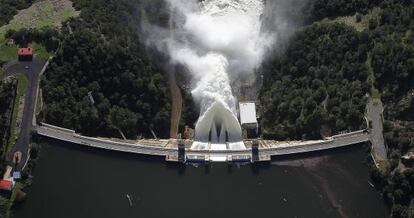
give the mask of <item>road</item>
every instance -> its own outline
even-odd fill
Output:
[[[36,130],[39,135],[64,141],[82,145],[92,147],[110,150],[126,152],[160,156],[165,156],[171,154],[177,153],[177,148],[170,148],[165,146],[168,142],[168,140],[153,140],[151,144],[150,142],[144,143],[131,143],[120,141],[113,141],[106,139],[83,136],[75,133],[75,131],[47,124],[43,124],[36,127]]]
[[[63,128],[47,124],[43,124],[36,127],[37,133],[43,136],[86,146],[111,150],[133,153],[145,154],[150,155],[165,156],[177,154],[179,148],[165,146],[166,143],[161,143],[167,140],[154,140],[152,144],[151,141],[132,143],[116,141],[106,139],[82,136],[73,130]],[[259,148],[260,155],[261,154],[272,156],[310,152],[335,148],[351,145],[369,141],[369,134],[365,131],[361,130],[345,134],[333,136],[326,140],[287,142],[265,141],[264,143],[269,145],[265,148]],[[202,157],[203,160],[206,156],[221,156],[226,157],[230,155],[237,156],[250,156],[252,152],[252,149],[240,150],[194,150],[189,148],[185,150],[188,155]]]
[[[28,80],[28,84],[27,91],[25,95],[25,102],[23,112],[23,116],[21,126],[21,130],[16,143],[13,147],[11,151],[7,156],[7,161],[11,163],[13,156],[16,151],[20,151],[22,154],[22,158],[20,162],[17,167],[17,169],[21,170],[27,160],[28,156],[28,151],[30,140],[32,127],[32,122],[35,110],[36,100],[36,96],[38,88],[39,77],[43,67],[47,61],[40,60],[36,60],[36,59],[31,62],[24,62],[12,61],[8,63],[3,67],[5,73],[0,78],[0,80],[4,80],[5,78],[16,74],[21,73],[27,76]]]
[[[268,148],[260,149],[262,153],[270,156],[287,154],[300,153],[321,150],[344,146],[364,142],[370,139],[373,143],[374,147],[375,156],[380,160],[386,159],[386,153],[382,131],[382,106],[381,102],[376,104],[369,102],[367,109],[367,113],[368,119],[372,120],[372,131],[369,135],[364,131],[358,131],[353,133],[335,136],[328,140],[322,142],[318,141],[310,141],[306,142],[274,144],[269,141],[270,146]],[[18,73],[22,73],[26,75],[29,81],[26,95],[20,134],[16,143],[8,155],[8,161],[11,161],[14,153],[19,150],[22,154],[22,159],[17,168],[21,170],[28,157],[28,151],[33,123],[32,123],[35,111],[36,97],[38,89],[39,78],[46,61],[35,60],[32,62],[21,62],[13,61],[7,64],[4,68],[5,74],[0,76],[0,80]],[[155,155],[167,155],[177,152],[177,148],[169,148],[139,144],[117,143],[116,142],[81,136],[72,131],[54,127],[36,126],[38,134],[49,137],[84,145],[112,150]],[[233,155],[245,154],[250,156],[251,150],[246,150],[242,151],[220,151],[217,153],[225,153]],[[211,151],[188,151],[191,153],[196,153],[202,155],[206,153],[211,153]]]
[[[387,159],[386,147],[385,146],[383,134],[383,120],[382,116],[383,112],[383,107],[382,103],[380,99],[372,99],[370,98],[367,105],[367,110],[366,115],[369,121],[371,121],[371,140],[376,161],[382,161]]]

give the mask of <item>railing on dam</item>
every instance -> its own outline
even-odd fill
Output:
[[[143,154],[164,156],[173,153],[177,152],[177,148],[167,148],[159,146],[152,146],[144,145],[137,143],[129,143],[117,142],[112,140],[106,139],[102,139],[84,136],[76,133],[72,130],[54,126],[47,124],[42,123],[41,126],[37,126],[36,129],[38,134],[43,136],[82,145],[110,150],[114,150],[118,151]]]
[[[44,123],[41,123],[41,125],[36,127],[36,131],[40,135],[60,140],[87,146],[111,150],[134,153],[161,156],[177,155],[178,151],[178,148],[173,146],[169,147],[165,147],[169,140],[154,140],[138,141],[134,143],[122,142],[106,139],[83,136],[77,133],[73,130],[63,128]],[[337,135],[322,140],[306,141],[286,142],[264,141],[267,147],[258,148],[260,155],[272,156],[281,155],[300,153],[323,150],[351,145],[369,141],[369,136],[368,132],[363,130]],[[205,156],[212,155],[235,156],[252,155],[252,149],[238,150],[194,150],[186,147],[185,151],[187,155],[194,156]]]

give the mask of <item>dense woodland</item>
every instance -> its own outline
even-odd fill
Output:
[[[373,27],[370,35],[372,44],[372,64],[376,80],[376,86],[381,91],[384,103],[385,101],[389,109],[386,111],[388,119],[397,119],[401,120],[414,121],[414,114],[413,112],[414,104],[413,100],[414,82],[414,3],[408,4],[384,4],[382,13]]]
[[[155,8],[150,5],[141,5],[139,1],[96,0],[84,1],[73,1],[76,8],[82,10],[80,17],[69,21],[70,28],[63,28],[63,38],[61,44],[42,81],[41,86],[45,91],[43,95],[47,106],[41,114],[45,122],[73,129],[87,135],[113,136],[120,137],[119,129],[129,138],[137,138],[137,136],[151,136],[150,128],[160,137],[166,137],[169,129],[170,105],[167,78],[163,70],[162,62],[165,58],[141,44],[138,34],[141,19],[151,19],[157,21],[161,19],[157,16],[149,16],[149,12]],[[141,11],[147,11],[146,15]]]
[[[0,26],[2,26],[6,24],[11,20],[12,20],[14,15],[17,14],[18,10],[24,9],[29,7],[34,1],[35,0],[0,0]]]
[[[49,52],[57,50],[55,57],[52,61],[40,85],[48,92],[43,93],[46,105],[39,118],[43,121],[73,129],[86,135],[120,137],[119,129],[124,133],[127,138],[152,137],[151,130],[155,132],[158,137],[166,137],[168,132],[170,120],[170,98],[164,65],[169,60],[163,55],[144,44],[146,31],[140,28],[143,22],[166,27],[169,17],[163,0],[147,1],[135,0],[131,1],[99,0],[73,0],[76,9],[82,11],[80,17],[72,19],[64,23],[60,33],[53,28],[12,30],[6,34],[6,38],[12,38],[21,46],[25,46],[32,41],[43,44]],[[192,125],[196,119],[197,113],[193,108],[194,103],[189,93],[183,92],[184,103],[183,109],[187,114],[181,119],[180,130],[186,124]],[[1,8],[17,5],[19,9],[30,6],[31,1],[27,1],[27,6],[20,2],[14,2],[5,0]],[[8,22],[17,11],[10,10],[11,17],[5,19],[4,23]]]
[[[359,129],[363,122],[363,115],[366,103],[365,95],[369,89],[367,81],[368,72],[366,64],[366,46],[368,38],[366,33],[359,33],[351,27],[339,24],[315,24],[298,33],[290,40],[288,49],[282,54],[277,54],[270,60],[263,65],[263,71],[266,78],[261,95],[262,108],[263,108],[261,125],[263,130],[264,137],[280,139],[310,139],[319,138],[323,135],[338,131]]]
[[[17,30],[12,30],[14,29],[9,30],[6,34],[6,38],[14,39],[15,43],[22,47],[27,47],[29,43],[35,42],[43,45],[48,52],[54,52],[58,47],[62,36],[58,30],[52,27],[44,27],[40,29],[31,29],[33,28],[28,29],[24,28]]]
[[[376,79],[375,84],[380,90],[382,95],[382,100],[385,104],[385,108],[384,117],[386,120],[384,124],[384,135],[388,148],[388,154],[390,161],[389,168],[385,170],[385,176],[375,171],[373,175],[383,189],[385,199],[391,207],[393,217],[414,217],[414,171],[412,160],[405,160],[400,157],[413,150],[414,144],[414,2],[410,1],[387,1],[380,5],[382,12],[371,27],[370,35],[372,48],[372,64]]]
[[[414,134],[414,2],[410,0],[312,0],[304,22],[306,26],[297,31],[289,41],[285,50],[274,53],[264,62],[260,70],[265,76],[264,85],[260,95],[261,109],[261,125],[263,137],[277,139],[313,139],[347,130],[354,130],[366,127],[363,117],[368,94],[372,95],[372,84],[378,89],[385,107],[384,116],[384,134],[388,148],[389,163],[385,169],[378,170],[372,166],[372,177],[390,208],[393,217],[414,217],[414,163],[400,158],[413,150]],[[142,33],[141,22],[148,22],[163,26],[167,25],[168,17],[162,0],[74,0],[75,7],[82,11],[80,17],[72,19],[63,25],[62,32],[23,30],[9,33],[8,37],[15,38],[20,45],[34,40],[57,52],[42,80],[43,95],[46,106],[39,119],[49,123],[73,129],[87,135],[113,136],[120,137],[119,129],[129,138],[151,137],[150,128],[161,137],[168,136],[170,117],[170,99],[164,63],[169,62],[166,57],[147,47],[138,33]],[[31,0],[0,0],[1,5],[0,12],[0,26],[8,22],[18,9],[29,7]],[[344,24],[318,21],[327,18],[357,14],[357,22],[363,17],[369,17],[369,25],[362,33]],[[190,95],[184,93],[183,117],[179,127],[194,122],[198,115]],[[375,7],[380,9],[378,14],[372,15],[369,11]],[[0,103],[10,98],[5,97],[2,90],[0,94]],[[5,111],[0,107],[0,116]]]
[[[356,128],[363,125],[361,117],[364,112],[365,94],[372,94],[371,83],[378,89],[384,105],[384,135],[388,149],[389,163],[382,163],[379,170],[372,164],[372,177],[390,208],[392,217],[414,217],[414,160],[404,156],[413,151],[414,141],[414,2],[409,0],[401,1],[387,0],[383,1],[343,0],[330,1],[316,0],[312,14],[314,20],[358,13],[357,20],[364,16],[369,18],[368,27],[363,32],[356,32],[349,26],[324,22],[305,27],[292,38],[284,54],[276,53],[265,64],[263,68],[266,77],[261,96],[263,107],[262,125],[265,137],[276,138],[307,138],[320,137],[320,133],[333,132]],[[379,8],[379,14],[368,13],[374,7]],[[371,69],[374,77],[370,77]]]
[[[325,18],[331,18],[341,16],[346,16],[355,14],[356,12],[366,14],[372,7],[377,6],[383,1],[381,0],[315,0],[311,1],[312,7],[312,12],[310,16],[312,20],[317,20]]]
[[[2,153],[3,155],[3,150],[5,147],[10,135],[10,129],[11,119],[16,88],[17,83],[14,80],[9,82],[4,82],[0,81],[0,152],[0,157]]]

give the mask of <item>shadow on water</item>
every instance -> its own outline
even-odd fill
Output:
[[[305,153],[276,156],[272,156],[272,162],[284,161],[288,161],[301,159],[318,158],[326,156],[338,155],[336,154],[340,153],[344,154],[347,153],[351,153],[356,151],[360,151],[361,149],[366,150],[367,143],[360,143],[358,144],[336,148],[325,150],[309,152]]]
[[[165,157],[157,156],[153,156],[138,154],[107,150],[103,149],[98,149],[81,145],[65,142],[58,140],[41,137],[41,143],[46,143],[50,145],[57,145],[71,151],[75,151],[104,157],[142,161],[150,163],[162,163],[170,170],[178,170],[179,174],[185,174],[186,167],[189,166],[197,167],[204,166],[206,174],[210,172],[211,165],[216,163],[198,164],[184,164],[177,162],[169,162],[165,161]],[[361,146],[365,151],[367,146],[366,143],[355,144],[355,145],[332,149],[305,153],[276,156],[272,157],[271,161],[267,162],[256,162],[252,164],[248,163],[228,163],[229,171],[230,173],[234,167],[240,168],[242,166],[250,165],[253,173],[256,174],[260,173],[260,170],[268,168],[274,165],[278,165],[277,162],[282,164],[297,161],[322,159],[334,155],[352,153],[361,150]]]
[[[104,157],[107,157],[119,159],[124,159],[141,161],[148,162],[157,162],[164,161],[165,163],[165,157],[157,156],[151,156],[139,154],[117,151],[95,148],[86,146],[62,141],[54,139],[42,137],[40,143],[43,144],[47,144],[51,146],[58,146],[63,148],[69,151],[73,151],[80,152],[87,154],[96,155]]]
[[[28,197],[25,203],[19,205],[15,212],[16,218],[37,217],[84,218],[173,217],[175,213],[183,217],[219,217],[249,217],[274,218],[276,210],[279,217],[308,217],[312,218],[337,217],[374,217],[378,218],[387,217],[388,212],[378,195],[367,183],[369,179],[364,148],[359,145],[327,151],[276,157],[272,161],[252,164],[237,164],[217,163],[190,165],[168,162],[162,157],[156,157],[97,149],[43,138],[40,156],[35,172],[34,182],[28,191]],[[133,198],[133,207],[127,202],[126,193]]]
[[[254,175],[259,175],[261,171],[261,170],[265,170],[269,168],[270,168],[271,165],[270,162],[258,162],[251,164],[251,170]]]

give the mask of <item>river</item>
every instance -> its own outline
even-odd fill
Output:
[[[241,166],[216,163],[209,166],[181,166],[177,164],[166,163],[163,159],[124,153],[93,149],[53,140],[44,140],[39,160],[34,173],[34,182],[28,191],[28,199],[13,210],[14,218],[117,218],[142,217],[146,218],[191,217],[203,218],[236,217],[274,218],[295,217],[313,217],[317,218],[332,217],[371,217],[375,218],[388,217],[388,211],[379,193],[368,184],[369,176],[364,147],[360,145],[323,152],[278,158],[268,165],[257,166],[245,165]],[[133,205],[130,207],[126,194],[131,195]]]

